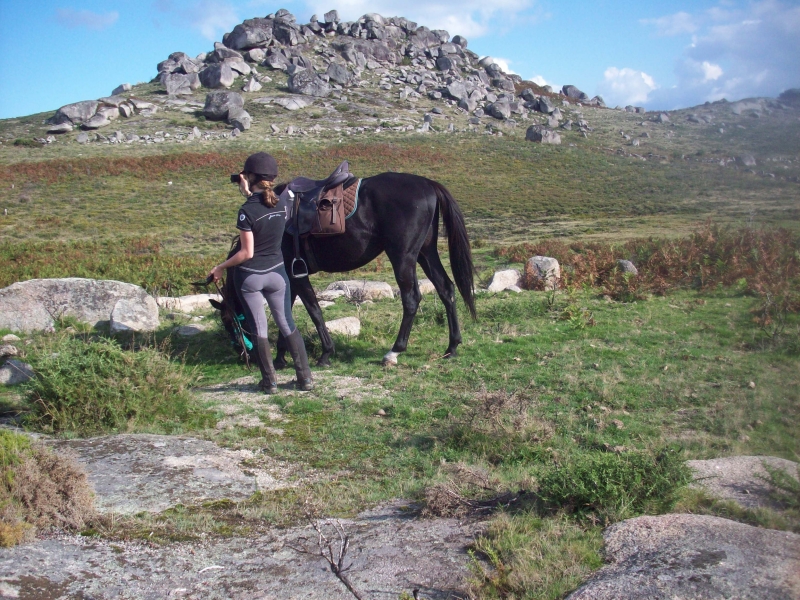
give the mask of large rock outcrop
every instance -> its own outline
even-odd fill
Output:
[[[755,527],[717,517],[681,514],[670,514],[661,516],[644,516],[617,523],[604,532],[606,564],[580,588],[569,596],[567,600],[650,600],[734,598],[760,600],[783,600],[800,597],[800,535]]]
[[[110,280],[98,280],[78,278],[37,279],[16,283],[0,290],[0,328],[27,333],[52,329],[57,318],[68,317],[96,326],[110,326],[113,331],[127,330],[148,331],[156,329],[159,324],[158,307],[154,299],[142,288],[132,284]]]

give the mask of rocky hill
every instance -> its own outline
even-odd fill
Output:
[[[158,74],[150,86],[120,85],[110,96],[63,106],[48,121],[47,134],[64,134],[76,128],[88,131],[103,129],[137,115],[148,118],[161,109],[174,110],[230,125],[230,130],[204,136],[238,135],[250,129],[254,120],[263,115],[266,105],[292,111],[312,108],[355,113],[359,125],[329,128],[338,134],[385,128],[396,131],[436,129],[434,118],[443,117],[445,109],[451,109],[467,123],[454,119],[439,127],[450,131],[481,126],[485,119],[512,127],[531,120],[530,112],[547,115],[547,127],[591,131],[583,119],[568,119],[564,108],[574,103],[605,107],[601,97],[590,98],[574,86],[564,86],[561,95],[504,72],[491,57],[481,58],[467,48],[466,38],[440,30],[431,30],[401,17],[386,18],[370,13],[353,22],[341,22],[335,10],[301,25],[285,8],[264,18],[247,19],[225,35],[212,51],[193,57],[177,51],[157,65]],[[319,121],[307,129],[272,126],[272,133],[322,133],[331,122],[317,114]],[[168,136],[140,136],[132,133],[111,136],[108,142],[157,141]],[[429,112],[421,122],[403,113],[421,103]],[[539,126],[538,141],[558,143],[558,136]],[[77,141],[105,140],[106,136],[77,135]],[[177,139],[191,139],[199,134],[192,130]],[[360,105],[358,110],[351,108],[350,102]]]
[[[272,138],[299,136],[328,141],[359,135],[418,133],[473,133],[520,136],[535,142],[558,144],[610,133],[594,144],[633,157],[663,159],[673,155],[695,154],[698,148],[654,143],[652,132],[642,128],[651,125],[665,126],[659,137],[670,142],[677,122],[690,134],[735,137],[719,155],[703,159],[752,168],[760,149],[743,142],[733,128],[748,129],[753,118],[776,114],[792,121],[800,105],[799,90],[788,90],[777,99],[759,98],[729,103],[724,101],[681,111],[645,115],[642,107],[626,106],[607,111],[602,97],[591,98],[572,84],[555,91],[504,72],[491,57],[480,57],[469,49],[465,37],[423,27],[405,18],[366,14],[354,22],[341,21],[335,9],[302,25],[289,11],[282,9],[263,18],[248,19],[223,36],[213,49],[194,57],[176,51],[155,66],[156,76],[149,84],[121,84],[109,96],[65,105],[35,128],[14,127],[13,119],[0,129],[0,142],[35,144],[89,143],[116,144],[155,144],[223,140],[245,135]],[[637,149],[648,143],[650,153]]]

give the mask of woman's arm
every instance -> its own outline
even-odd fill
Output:
[[[240,231],[240,243],[241,249],[224,262],[216,266],[209,272],[209,276],[215,281],[219,281],[225,269],[238,265],[253,257],[254,251],[254,239],[252,231]]]

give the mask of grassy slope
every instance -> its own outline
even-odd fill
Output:
[[[275,398],[291,419],[282,436],[260,431],[205,432],[222,444],[267,450],[275,457],[303,461],[329,475],[326,481],[294,491],[262,495],[235,509],[176,511],[155,522],[136,521],[115,536],[157,531],[167,540],[176,530],[230,531],[230,526],[295,519],[308,495],[330,514],[349,514],[370,503],[397,496],[421,498],[426,487],[452,477],[446,465],[459,461],[487,469],[500,489],[532,488],[554,463],[612,452],[646,451],[674,442],[691,458],[738,454],[770,454],[798,460],[800,450],[794,428],[798,418],[797,319],[792,316],[784,336],[769,341],[751,320],[758,301],[725,289],[700,295],[688,291],[629,305],[609,302],[591,295],[559,296],[550,310],[544,293],[478,298],[479,322],[463,322],[465,343],[458,359],[438,360],[447,340],[441,303],[425,298],[399,369],[383,370],[376,363],[395,337],[401,312],[398,300],[361,306],[362,334],[357,340],[339,340],[333,374],[357,376],[389,390],[388,396],[360,402],[340,396],[324,386],[301,399]],[[799,184],[782,178],[799,176],[798,120],[779,113],[756,119],[734,116],[722,105],[715,125],[690,125],[674,114],[675,126],[642,123],[642,116],[610,111],[582,109],[594,131],[588,139],[566,132],[561,148],[525,143],[524,130],[501,127],[504,137],[470,133],[425,135],[386,133],[340,138],[328,132],[317,140],[272,136],[264,142],[268,123],[304,119],[303,125],[326,121],[264,108],[252,130],[237,140],[149,146],[78,145],[60,142],[40,149],[0,146],[0,205],[9,209],[0,230],[4,283],[38,264],[44,274],[114,275],[155,286],[186,284],[225,252],[239,198],[225,179],[251,150],[268,149],[277,155],[286,175],[323,175],[346,158],[362,176],[393,169],[431,176],[448,186],[464,208],[472,237],[489,246],[553,235],[618,240],[645,234],[678,236],[709,216],[721,221],[775,223],[797,229]],[[565,517],[527,505],[496,518],[477,548],[476,577],[481,596],[557,598],[599,564],[599,525],[583,518]],[[214,382],[243,374],[219,333],[213,331],[175,342],[175,353]],[[359,123],[384,119],[392,108],[379,103],[367,109],[336,111],[330,118]],[[719,159],[752,152],[773,178],[719,165]],[[45,114],[0,124],[4,140],[33,134]],[[193,116],[170,112],[159,123],[134,125],[152,133],[157,128],[186,129],[198,122]],[[480,413],[486,394],[516,395],[524,403],[506,406],[498,417]],[[798,527],[774,515],[739,514],[737,518],[771,526]],[[593,315],[596,326],[562,318],[575,303]],[[490,251],[476,252],[484,281],[499,261]],[[683,510],[724,512],[719,506],[695,498],[684,501]],[[367,267],[359,276],[392,280],[386,262]],[[651,134],[638,149],[628,146],[619,133],[646,131]],[[341,302],[326,311],[327,319],[358,313],[353,305]],[[69,246],[74,240],[117,240],[147,240],[95,246]],[[306,315],[298,317],[312,353],[318,350]],[[449,111],[446,116],[461,126],[465,120]],[[565,573],[552,580],[540,573]],[[620,155],[634,151],[647,159]],[[424,100],[415,113],[421,122]]]

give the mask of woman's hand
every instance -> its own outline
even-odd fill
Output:
[[[217,265],[209,272],[208,276],[215,282],[219,281],[222,277],[224,270],[221,265]]]
[[[248,180],[244,173],[240,173],[239,178],[239,189],[241,194],[248,198],[253,194],[250,189]]]

